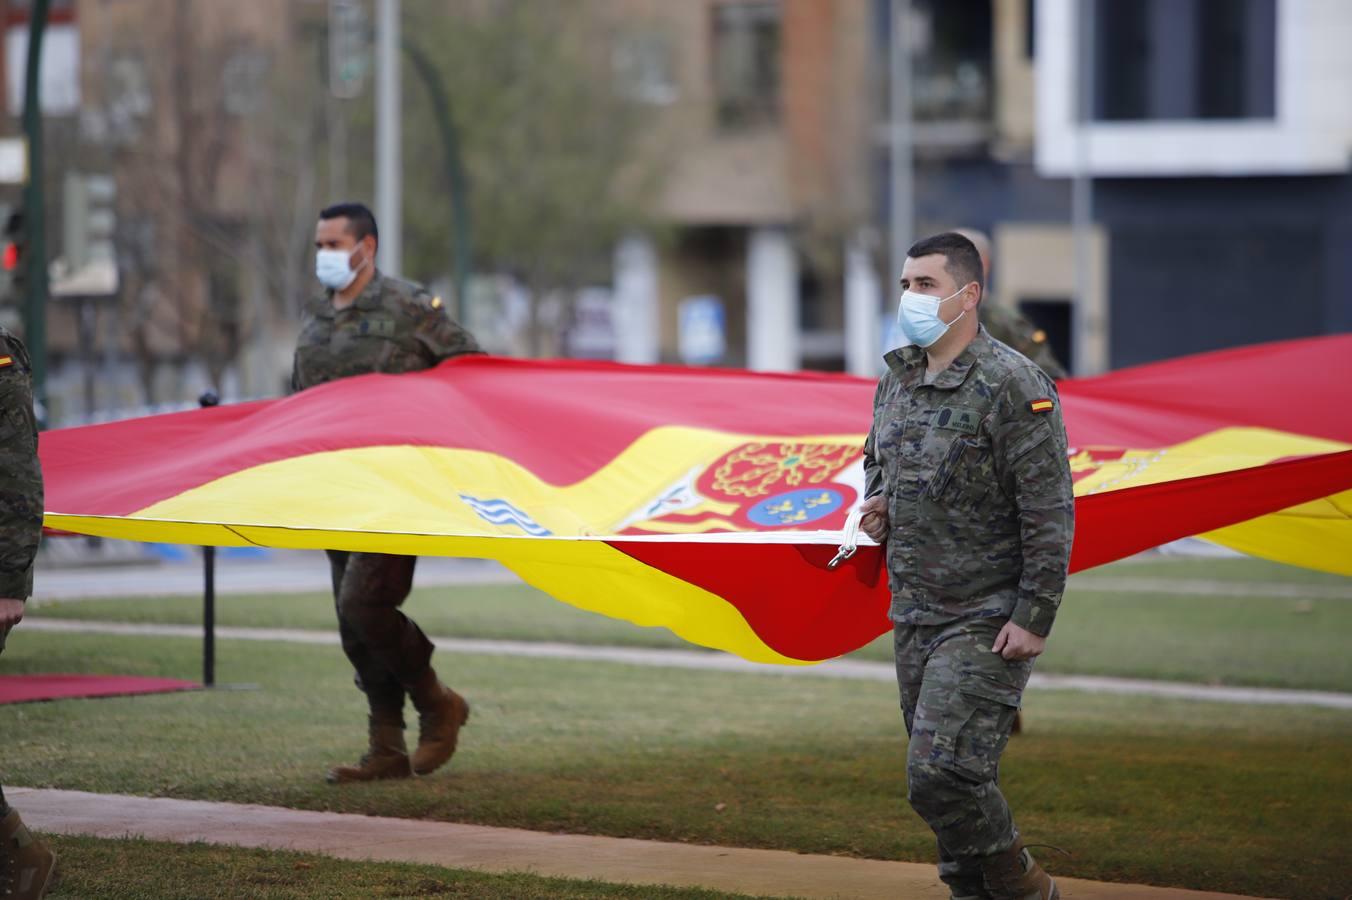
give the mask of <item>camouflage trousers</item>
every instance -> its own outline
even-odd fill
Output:
[[[907,766],[908,800],[938,837],[941,878],[948,882],[971,870],[975,858],[1002,852],[1014,845],[1017,835],[1010,810],[998,786],[998,768],[1033,664],[1031,660],[1010,663],[991,651],[992,644],[1006,620],[1002,618],[968,619],[940,625],[895,625],[894,634],[896,666],[903,714],[909,740]]]
[[[411,590],[416,557],[381,554],[328,551],[342,648],[355,669],[354,683],[366,694],[373,714],[402,713],[407,690],[418,683],[430,667],[433,645],[417,624],[399,609]]]

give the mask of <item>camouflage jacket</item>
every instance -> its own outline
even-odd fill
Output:
[[[26,599],[31,593],[34,561],[41,534],[43,510],[43,481],[37,453],[38,439],[32,398],[30,361],[25,347],[19,340],[0,327],[0,599]]]
[[[417,284],[381,275],[378,270],[367,286],[347,309],[334,309],[331,291],[322,291],[307,302],[294,360],[291,387],[294,392],[344,377],[372,373],[404,373],[433,367],[443,360],[463,354],[482,352],[474,336],[449,318],[439,299]]]
[[[1056,390],[1049,378],[1025,357],[995,340],[982,328],[971,344],[931,385],[923,384],[927,355],[914,345],[889,352],[875,396],[873,424],[865,445],[866,496],[886,495],[890,520],[886,551],[892,595],[891,617],[898,623],[934,625],[971,617],[1005,617],[1044,637],[1050,631],[1065,585],[1073,531],[1074,509],[1066,437]]]
[[[1015,309],[983,300],[980,307],[980,320],[994,339],[1003,343],[1030,359],[1055,381],[1066,378],[1068,374],[1047,343],[1046,334]]]

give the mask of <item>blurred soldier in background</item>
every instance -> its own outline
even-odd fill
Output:
[[[463,697],[443,684],[429,663],[434,647],[417,624],[399,609],[411,590],[416,557],[374,553],[328,551],[342,646],[354,668],[356,682],[369,704],[369,750],[356,766],[335,766],[327,775],[332,784],[427,775],[448,761],[455,751],[460,728],[469,717],[469,706]],[[481,352],[476,339],[449,317],[440,299],[419,285],[381,274],[376,268],[378,229],[371,211],[360,203],[333,205],[321,211],[316,230],[316,276],[323,288],[307,303],[295,356],[291,389],[298,391],[347,377],[371,373],[399,374],[430,368],[453,356]],[[405,745],[403,711],[407,697],[419,714],[419,740],[411,757]]]
[[[1034,362],[1055,382],[1069,376],[1064,367],[1056,358],[1047,341],[1047,335],[1017,310],[988,298],[980,306],[980,321],[994,338],[1011,347]],[[980,256],[985,280],[988,285],[992,268],[992,255],[990,238],[978,229],[954,229],[973,243]]]

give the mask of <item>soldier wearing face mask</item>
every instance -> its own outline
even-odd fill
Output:
[[[1057,391],[1051,379],[1030,360],[991,337],[978,321],[984,279],[978,252],[969,239],[951,232],[916,242],[904,263],[898,321],[906,345],[885,355],[887,369],[877,386],[872,427],[865,445],[866,499],[861,527],[885,548],[891,591],[897,673],[905,726],[910,736],[907,771],[910,803],[937,835],[940,875],[956,900],[1051,900],[1059,895],[1055,884],[1027,852],[998,785],[998,767],[1036,657],[1042,653],[1065,587],[1073,529],[1072,482]]]
[[[327,775],[331,784],[428,775],[450,759],[470,709],[464,698],[441,683],[430,664],[433,646],[416,623],[399,609],[411,588],[416,557],[328,550],[342,647],[354,667],[356,684],[364,692],[369,706],[368,752],[356,766],[336,766]],[[373,373],[397,374],[431,368],[447,358],[482,351],[472,335],[448,317],[441,300],[419,285],[382,275],[375,267],[379,231],[369,208],[356,203],[331,206],[321,211],[316,230],[316,275],[323,289],[307,303],[293,365],[293,392],[351,376]],[[403,712],[407,698],[419,714],[419,739],[412,756],[406,748]]]

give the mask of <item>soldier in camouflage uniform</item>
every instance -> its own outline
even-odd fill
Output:
[[[1054,883],[1025,850],[998,784],[998,765],[1035,658],[1042,652],[1064,589],[1073,529],[1073,499],[1064,428],[1054,383],[1029,360],[993,338],[976,321],[983,281],[977,250],[965,237],[950,233],[923,240],[910,248],[903,271],[900,321],[909,344],[889,353],[875,397],[874,420],[865,446],[865,531],[885,546],[892,596],[896,662],[903,715],[910,738],[907,767],[910,803],[937,834],[941,878],[962,900],[1045,900],[1059,895]]]
[[[990,298],[984,298],[979,308],[981,322],[993,338],[1009,346],[1030,359],[1056,382],[1069,376],[1067,372],[1047,342],[1047,335],[1016,309],[993,302],[987,302]],[[981,260],[984,284],[989,284],[992,261],[990,240],[983,232],[972,229],[956,229],[956,233],[968,238],[976,248]]]
[[[443,685],[429,663],[434,647],[416,623],[399,610],[411,588],[416,557],[328,551],[342,646],[355,670],[356,685],[365,693],[369,707],[369,751],[356,766],[337,766],[327,774],[331,784],[429,774],[449,760],[470,709],[463,697]],[[379,235],[371,211],[361,204],[342,204],[322,210],[316,233],[316,273],[325,289],[307,303],[294,361],[291,389],[298,391],[346,377],[370,373],[404,373],[430,368],[451,357],[481,351],[474,337],[448,317],[440,299],[415,284],[381,275],[374,267]],[[408,697],[419,714],[419,743],[411,759],[405,744],[403,710]]]
[[[41,534],[43,507],[43,481],[37,453],[37,431],[30,380],[31,374],[29,357],[22,343],[0,326],[0,653],[10,630],[23,618],[25,602],[32,592],[33,565]],[[56,860],[46,845],[34,840],[20,819],[18,812],[9,807],[0,789],[0,898],[37,898],[44,895]]]

